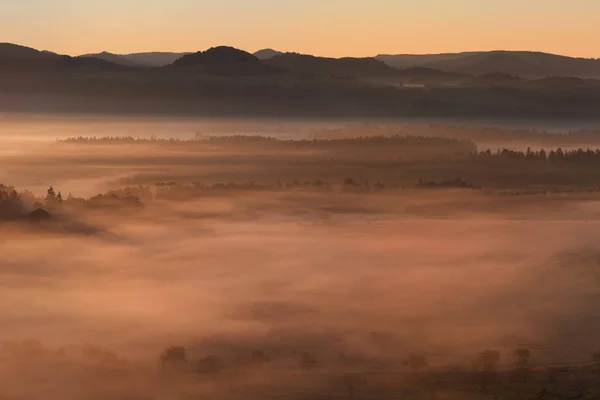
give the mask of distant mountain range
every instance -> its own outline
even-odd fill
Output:
[[[88,112],[185,113],[189,114],[310,115],[432,116],[589,117],[600,118],[600,80],[588,79],[600,76],[600,60],[571,58],[542,53],[518,52],[483,52],[431,55],[394,55],[360,58],[326,58],[266,49],[253,54],[230,47],[220,46],[203,51],[186,53],[146,53],[123,55],[103,53],[73,57],[0,42],[0,112],[7,110],[62,110]]]
[[[179,53],[175,52],[153,52],[122,54],[116,54],[104,51],[100,53],[93,53],[81,55],[80,57],[97,58],[127,66],[153,68],[166,66],[172,64],[180,58],[194,52],[183,52]],[[283,53],[272,49],[263,49],[254,53],[255,57],[260,60],[266,60]]]
[[[589,78],[600,78],[600,59],[575,58],[539,52],[507,51],[472,52],[417,55],[404,54],[390,55],[380,55],[370,58],[343,58],[337,59],[281,52],[273,49],[262,49],[253,54],[258,60],[266,62],[270,65],[287,69],[301,74],[320,74],[342,76],[391,76],[395,74],[394,69],[405,70],[417,67],[457,74],[480,76],[500,73],[529,78],[540,78],[554,76]],[[151,68],[169,65],[188,53],[172,53],[160,52],[138,53],[121,55],[105,52],[96,54],[87,54],[80,57],[92,57],[126,66]]]
[[[284,53],[269,49],[261,50],[253,54],[230,47],[223,46],[193,53],[172,53],[156,52],[119,55],[106,52],[73,57],[7,43],[0,43],[0,70],[23,68],[29,70],[83,68],[119,70],[126,68],[141,69],[148,68],[159,69],[163,68],[185,70],[203,74],[252,76],[282,73],[291,73],[296,75],[344,78],[395,79],[430,81],[457,80],[477,77],[480,82],[500,82],[489,77],[512,77],[499,81],[507,82],[516,77],[531,79],[551,77],[600,78],[600,59],[581,59],[536,52],[500,51],[426,55],[380,55],[374,58],[329,58],[293,53]]]

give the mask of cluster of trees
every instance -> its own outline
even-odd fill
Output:
[[[98,194],[87,199],[79,198],[69,195],[65,203],[66,205],[75,206],[84,206],[98,208],[111,208],[134,207],[142,207],[144,204],[139,197],[132,195],[126,195],[122,194],[117,191],[110,191],[104,194]]]
[[[51,205],[55,204],[59,204],[63,203],[64,200],[61,192],[56,193],[55,189],[54,189],[51,185],[47,191],[47,194],[45,199],[47,204]]]
[[[225,183],[204,184],[199,182],[195,182],[190,184],[180,183],[173,181],[156,183],[154,188],[155,194],[154,198],[162,200],[184,200],[196,197],[230,191],[293,191],[330,192],[339,191],[343,193],[378,193],[388,190],[401,189],[399,185],[388,185],[381,181],[359,181],[351,177],[343,178],[341,183],[335,185],[320,179],[311,181],[305,180],[295,180],[287,182],[279,180],[276,184],[261,184],[254,181],[238,183],[233,182]],[[478,186],[471,184],[460,178],[452,180],[434,181],[425,181],[421,179],[414,187],[420,189],[481,189]],[[134,190],[145,192],[145,199],[153,200],[150,188],[141,186]]]
[[[163,372],[185,371],[219,372],[227,367],[226,362],[215,355],[209,355],[194,362],[190,361],[187,349],[181,346],[168,346],[159,356],[159,367]],[[493,374],[499,370],[501,355],[499,351],[491,349],[486,349],[475,356],[471,363],[472,371],[482,377],[482,382],[491,379]],[[240,357],[234,361],[236,365],[254,366],[267,365],[274,360],[264,350],[254,350],[246,356]],[[529,348],[520,347],[515,349],[512,355],[513,363],[513,370],[517,372],[525,372],[530,366],[531,352]],[[425,368],[431,368],[426,356],[418,353],[410,352],[401,363],[414,373],[420,372]],[[316,355],[308,351],[296,354],[298,366],[304,369],[313,369],[318,368],[320,364]],[[357,364],[344,354],[340,354],[338,361],[347,366],[356,366]],[[600,363],[600,353],[594,353],[592,357],[592,364]]]
[[[237,146],[251,148],[271,149],[286,148],[301,150],[306,149],[317,149],[332,159],[363,159],[393,160],[406,162],[417,161],[447,161],[468,159],[506,161],[532,161],[555,164],[566,163],[581,165],[594,165],[600,163],[600,149],[581,148],[570,150],[559,148],[547,150],[533,150],[529,148],[525,151],[505,149],[478,151],[476,144],[470,140],[443,137],[413,136],[409,135],[403,136],[366,136],[347,138],[283,140],[264,136],[233,135],[229,136],[219,136],[199,137],[192,140],[148,138],[118,137],[74,137],[62,140],[59,142],[88,144],[137,143],[177,144],[182,145],[206,145],[228,147]]]
[[[179,200],[221,191],[279,191],[294,190],[307,191],[330,192],[337,190],[344,193],[376,193],[391,189],[399,189],[398,185],[387,185],[379,180],[375,181],[366,180],[362,182],[348,176],[339,184],[335,185],[323,180],[304,181],[294,180],[289,182],[279,181],[275,185],[260,184],[254,181],[239,183],[216,183],[209,186],[198,182],[190,184],[186,184],[175,182],[161,182],[156,184],[156,199],[171,200]],[[421,178],[415,188],[443,188],[478,189],[480,188],[459,178],[453,180],[435,181],[425,181]]]
[[[99,137],[95,136],[87,137],[85,136],[71,137],[64,139],[57,139],[58,143],[94,144],[144,144],[148,143],[159,144],[188,144],[195,141],[186,139],[168,138],[159,138],[153,135],[149,138],[142,137],[122,136],[105,136]]]
[[[0,220],[13,220],[26,219],[35,220],[50,219],[55,211],[59,211],[62,207],[67,206],[110,207],[117,207],[117,208],[129,206],[139,207],[143,206],[142,198],[146,200],[152,200],[153,196],[150,188],[141,186],[133,187],[127,187],[122,189],[110,191],[104,194],[99,194],[87,199],[74,197],[71,193],[65,199],[63,194],[51,186],[47,189],[45,197],[37,197],[32,193],[26,190],[19,193],[14,187],[0,184]]]
[[[49,213],[41,208],[45,207],[48,208],[59,204],[62,200],[62,195],[55,193],[53,188],[49,188],[47,197],[43,199],[37,197],[32,193],[26,190],[19,193],[13,186],[7,186],[0,183],[0,220],[17,220],[27,218],[36,220],[49,218]]]
[[[525,389],[531,394],[541,386],[543,393],[549,396],[528,396],[522,398],[589,398],[582,395],[567,397],[550,396],[550,391],[557,393],[564,391],[570,392],[573,388],[582,393],[591,392],[591,382],[598,382],[598,367],[600,363],[600,353],[593,353],[588,365],[540,368],[531,366],[532,352],[528,347],[519,347],[506,355],[509,361],[501,363],[502,355],[498,350],[488,349],[475,354],[471,361],[471,367],[458,369],[432,368],[425,354],[410,352],[401,362],[406,371],[410,373],[400,386],[408,382],[431,390],[432,398],[437,398],[436,394],[439,390],[460,388],[461,393],[465,390],[479,390],[489,393],[505,393],[509,399],[517,396],[515,389]],[[80,368],[90,368],[95,372],[108,372],[129,373],[134,372],[135,365],[105,347],[87,344],[79,346],[48,348],[36,339],[0,343],[0,363],[8,366],[40,363],[46,368],[56,365],[71,365]],[[192,357],[184,346],[169,346],[158,355],[158,369],[166,378],[191,374],[207,374],[214,380],[220,372],[234,371],[241,372],[264,368],[277,369],[292,366],[288,357],[284,359],[260,349],[248,350],[228,358],[210,354],[200,357]],[[382,374],[387,383],[387,374],[397,374],[396,364],[390,364],[391,370],[383,370],[376,359],[371,365],[369,359],[355,359],[339,353],[335,369],[326,357],[321,357],[310,351],[294,352],[296,370],[310,372],[311,380],[322,374],[330,382],[340,382],[353,393],[372,375]],[[560,388],[561,376],[567,385]],[[341,376],[342,381],[330,380]],[[376,383],[378,378],[374,377],[370,383]]]
[[[12,219],[17,218],[21,216],[25,213],[26,207],[24,202],[20,194],[16,191],[14,187],[4,185],[0,183],[0,220]]]
[[[222,371],[228,367],[227,363],[216,355],[208,355],[194,361],[190,361],[187,349],[181,346],[168,346],[159,356],[159,367],[162,372],[187,372],[214,373]],[[256,349],[246,354],[242,355],[235,359],[234,362],[236,368],[242,367],[251,368],[269,365],[273,359],[263,350]],[[317,367],[319,363],[316,356],[309,352],[302,352],[297,355],[297,365],[304,370],[311,370]]]
[[[261,184],[254,181],[238,183],[233,182],[225,183],[216,183],[208,185],[197,182],[189,184],[185,184],[176,182],[160,182],[155,185],[156,194],[155,198],[165,200],[183,200],[212,193],[231,191],[305,191],[328,192],[334,191],[336,187],[328,182],[320,179],[310,181],[306,180],[280,181],[273,185]],[[343,180],[338,186],[340,191],[348,193],[355,192],[365,192],[369,193],[382,191],[389,187],[380,181],[371,182],[366,180],[363,184],[350,177]]]
[[[349,137],[354,137],[372,133],[379,135],[391,136],[400,134],[405,135],[409,133],[416,136],[421,136],[468,139],[477,142],[481,140],[491,140],[498,141],[547,143],[547,146],[552,146],[552,143],[556,143],[557,137],[563,143],[569,143],[596,142],[600,136],[600,129],[579,129],[560,132],[546,130],[533,127],[515,127],[473,124],[421,124],[417,123],[395,124],[382,124],[364,123],[362,124],[355,124],[340,128],[315,128],[310,131],[311,136],[318,138]]]
[[[427,182],[422,179],[420,179],[417,185],[417,188],[449,188],[472,189],[477,189],[480,188],[467,182],[460,178],[457,178],[453,180],[445,180],[437,182],[435,181],[427,181]]]
[[[501,160],[531,161],[547,163],[567,163],[584,165],[588,164],[596,164],[600,163],[600,149],[582,149],[564,150],[560,148],[547,151],[543,149],[534,151],[529,148],[525,151],[520,151],[504,149],[493,152],[489,149],[481,152],[476,156],[480,159]]]

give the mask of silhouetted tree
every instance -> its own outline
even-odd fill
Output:
[[[49,202],[54,202],[56,199],[56,194],[54,189],[51,185],[47,191],[46,201]]]

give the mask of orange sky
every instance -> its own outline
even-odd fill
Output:
[[[7,41],[68,54],[78,54],[105,50],[117,53],[145,51],[195,51],[218,45],[229,45],[251,51],[269,47],[281,50],[332,56],[365,56],[383,53],[429,53],[496,49],[519,50],[536,50],[582,57],[600,57],[600,0],[424,0],[217,0],[0,0],[0,41]]]

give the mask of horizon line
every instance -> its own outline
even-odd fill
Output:
[[[18,46],[27,47],[42,52],[48,52],[75,57],[105,53],[121,56],[144,53],[186,53],[190,54],[204,51],[218,47],[231,47],[252,54],[264,50],[271,50],[278,51],[282,53],[294,53],[304,55],[309,55],[322,58],[372,58],[380,56],[414,56],[443,55],[473,53],[510,52],[533,53],[540,53],[577,59],[600,60],[600,57],[588,57],[569,55],[540,50],[513,50],[497,48],[498,49],[474,50],[444,51],[445,52],[428,52],[418,53],[388,52],[371,55],[345,55],[340,57],[325,55],[319,55],[312,53],[306,53],[286,50],[284,51],[278,50],[272,47],[265,47],[251,51],[231,45],[217,45],[208,47],[203,50],[185,51],[163,50],[145,50],[130,52],[114,52],[106,50],[84,52],[79,54],[75,53],[64,53],[14,42],[4,42],[4,44],[10,44]]]

